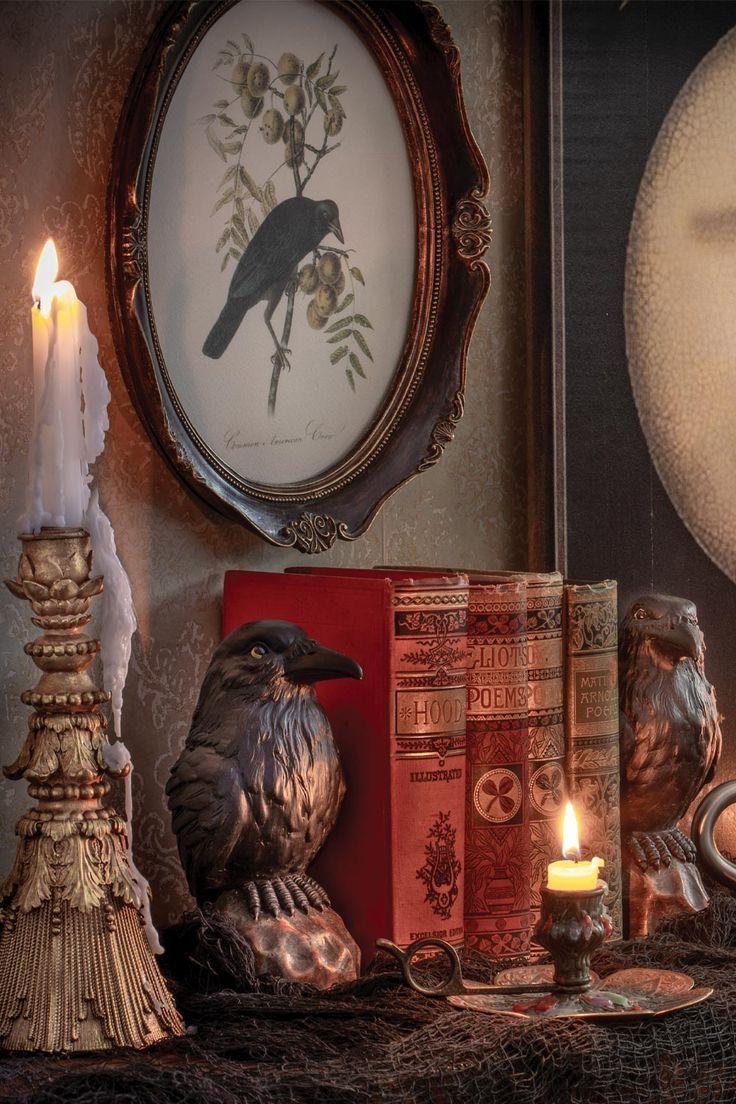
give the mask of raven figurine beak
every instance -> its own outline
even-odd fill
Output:
[[[699,659],[701,653],[703,641],[703,635],[698,625],[682,620],[678,620],[665,632],[658,637],[663,646],[675,653],[680,658],[689,658],[695,661]]]
[[[344,243],[344,239],[339,220],[337,216],[332,221],[328,223],[328,230],[332,232],[338,239],[342,243]]]
[[[362,669],[356,661],[340,653],[318,645],[315,650],[287,660],[284,667],[284,674],[292,682],[302,684],[312,684],[318,681],[346,677],[361,679],[363,675]]]

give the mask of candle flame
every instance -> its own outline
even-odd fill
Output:
[[[33,301],[37,301],[41,312],[46,318],[50,312],[53,295],[53,288],[58,272],[58,256],[53,239],[49,238],[46,242],[40,255],[35,274],[32,290]]]
[[[579,838],[579,833],[577,819],[572,803],[568,801],[564,812],[562,836],[563,837],[562,850],[564,858],[579,860],[581,856]]]

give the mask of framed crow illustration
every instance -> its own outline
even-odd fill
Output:
[[[167,11],[132,82],[117,136],[110,192],[109,274],[114,331],[123,372],[140,415],[167,459],[197,494],[248,524],[272,543],[314,553],[361,535],[391,491],[438,460],[462,413],[466,348],[490,278],[483,257],[490,240],[490,224],[483,200],[488,188],[487,169],[469,130],[463,105],[458,52],[436,8],[424,3],[223,0],[172,5]]]

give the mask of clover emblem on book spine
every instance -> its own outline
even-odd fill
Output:
[[[307,65],[294,53],[286,50],[277,61],[256,52],[252,39],[243,32],[238,42],[230,38],[218,52],[214,66],[224,84],[223,95],[201,120],[210,148],[226,164],[211,215],[225,218],[215,245],[223,271],[235,263],[226,304],[204,343],[202,352],[216,360],[223,354],[250,308],[265,300],[264,320],[274,342],[268,412],[274,413],[280,373],[291,366],[290,340],[297,296],[306,297],[306,321],[312,329],[325,331],[329,366],[341,366],[350,389],[356,391],[356,378],[364,378],[373,356],[368,341],[373,326],[367,316],[356,309],[365,278],[359,267],[350,263],[351,249],[322,244],[331,235],[344,245],[338,205],[334,198],[316,200],[305,194],[322,162],[339,151],[347,117],[342,98],[349,88],[339,81],[336,45]],[[284,156],[262,181],[257,178],[258,142],[280,149]],[[281,336],[274,330],[271,319],[285,296],[286,307]]]

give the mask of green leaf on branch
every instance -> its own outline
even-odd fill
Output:
[[[224,256],[221,265],[221,272],[224,271],[230,259],[230,252],[228,251]]]
[[[320,89],[315,86],[315,96],[320,107],[326,114],[329,110],[329,106],[326,98],[324,93]]]
[[[234,165],[228,168],[222,179],[218,189],[222,187],[235,176],[237,169]]]
[[[328,343],[336,343],[342,341],[351,336],[352,331],[349,329],[345,329],[340,331],[335,335],[328,339]]]
[[[311,82],[316,77],[321,67],[324,56],[324,52],[319,55],[319,57],[306,68],[306,76]]]
[[[259,202],[262,202],[262,191],[252,178],[247,172],[241,164],[239,167],[239,175],[242,183],[251,196]]]
[[[209,124],[213,122],[217,117],[215,114],[208,114],[199,118],[199,122]]]
[[[348,326],[353,320],[353,316],[347,316],[334,322],[324,331],[328,333],[333,333],[339,329]]]
[[[216,213],[220,209],[233,199],[235,193],[233,187],[224,192],[223,194],[213,207],[212,214]]]
[[[243,216],[239,213],[233,214],[232,220],[231,220],[235,228],[237,228],[238,232],[247,239],[248,234],[245,225]]]
[[[228,153],[240,153],[242,143],[237,142],[228,142],[224,143],[224,150]]]
[[[255,235],[259,227],[259,222],[257,217],[252,209],[249,209],[247,213],[248,220],[248,224],[250,231],[251,235]]]
[[[236,125],[235,121],[228,115],[223,112],[218,115],[218,120],[223,124],[231,127],[235,127]]]
[[[364,337],[360,331],[355,329],[351,332],[356,343],[364,354],[373,362],[373,358],[367,343]]]
[[[209,144],[222,160],[226,162],[227,158],[223,144],[213,133],[208,126],[206,133]]]
[[[336,313],[340,313],[344,310],[351,305],[354,299],[354,295],[352,293],[348,294],[336,308]]]
[[[263,205],[267,212],[270,212],[275,207],[277,202],[276,197],[276,190],[273,180],[269,180],[265,185],[263,191]]]
[[[335,86],[330,89],[329,94],[330,98],[338,96],[342,94],[347,91],[347,86],[344,86]]]
[[[361,285],[365,286],[365,281],[363,276],[359,268],[355,267],[351,267],[350,272],[354,279],[356,279]]]
[[[222,248],[225,244],[230,238],[232,230],[229,227],[227,227],[218,240],[216,246],[216,253],[219,253]]]
[[[343,345],[331,353],[330,360],[331,365],[335,365],[348,354],[348,347]]]
[[[227,40],[227,45],[232,47],[232,48],[236,53],[240,53],[240,48],[238,44],[232,40]]]
[[[357,357],[354,353],[350,353],[349,360],[352,367],[357,374],[363,379],[367,378],[360,362]]]
[[[233,238],[237,244],[244,248],[246,248],[248,244],[248,238],[244,227],[241,229],[236,223],[235,217],[232,221],[233,225],[232,228]]]
[[[315,81],[315,92],[317,89],[325,91],[333,85],[339,74],[339,72],[335,72],[334,74],[326,74]]]
[[[365,328],[373,329],[373,327],[369,320],[364,315],[360,314],[356,314],[352,317],[354,321]]]
[[[350,369],[346,369],[346,375],[351,388],[355,393],[356,387],[355,389],[355,384],[353,374]]]
[[[223,99],[218,101],[213,105],[217,110],[221,110],[226,109],[230,106],[228,101]]]

